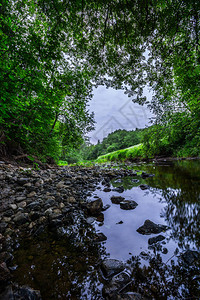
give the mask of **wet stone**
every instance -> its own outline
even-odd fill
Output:
[[[156,224],[149,220],[146,220],[142,226],[137,229],[137,232],[144,235],[149,235],[153,233],[153,234],[157,234],[167,230],[168,228],[169,230],[169,227],[165,225]]]
[[[4,222],[0,222],[0,233],[2,233],[2,235],[5,231],[8,225],[8,224]]]
[[[158,242],[162,241],[166,238],[162,235],[158,235],[158,236],[150,238],[149,240],[148,238],[148,244],[151,245]]]
[[[110,208],[110,205],[108,203],[107,205],[103,206],[102,211],[105,211]]]
[[[190,265],[194,263],[196,263],[194,262],[200,259],[200,253],[196,251],[191,250],[187,250],[187,251],[181,254],[181,257],[186,264]]]
[[[27,205],[27,209],[34,210],[32,209],[36,210],[40,209],[40,202],[36,201],[33,202]]]
[[[105,192],[110,192],[111,190],[111,188],[107,187],[102,190]]]
[[[28,219],[27,216],[23,213],[20,212],[16,214],[13,220],[14,221],[16,225],[22,225],[26,223],[27,221],[28,223]]]
[[[111,198],[111,202],[114,204],[121,204],[119,203],[125,200],[125,198],[124,197],[118,196],[112,196]]]
[[[11,275],[9,269],[7,267],[6,263],[4,262],[0,264],[0,286],[2,283],[6,283],[10,278],[11,280]]]
[[[115,188],[111,191],[114,191],[119,193],[123,193],[124,191],[124,187],[122,186],[120,186]]]
[[[13,289],[13,294],[14,298],[12,299],[33,300],[42,300],[41,296],[40,291],[34,290],[31,288],[27,286],[21,286],[23,287],[19,287],[15,289]]]
[[[88,217],[86,220],[87,223],[89,224],[93,224],[95,221],[96,220],[92,217]]]
[[[163,248],[162,252],[163,254],[167,254],[168,253],[168,249],[167,248]]]
[[[117,293],[125,287],[131,280],[129,272],[123,271],[113,277],[111,281],[106,285],[105,285],[103,293],[107,296],[112,299],[116,299],[117,295]],[[120,299],[119,297],[118,299]]]
[[[25,196],[19,196],[17,197],[16,198],[16,202],[18,202],[18,203],[23,201],[27,199],[26,198]]]
[[[30,180],[30,178],[19,178],[17,181],[18,184],[22,185],[27,184]]]
[[[144,179],[149,177],[153,177],[155,175],[153,174],[149,174],[145,172],[142,172],[141,177]]]
[[[149,189],[149,186],[144,184],[141,184],[139,187],[143,190],[145,190]]]
[[[138,204],[134,201],[132,200],[126,200],[122,202],[120,202],[120,208],[124,210],[131,210],[136,208]]]
[[[116,223],[117,224],[123,224],[123,221],[122,220]]]
[[[106,277],[110,277],[115,275],[124,270],[125,267],[124,266],[123,262],[120,261],[116,259],[105,259],[102,263],[101,268],[103,273]]]
[[[10,204],[11,209],[16,210],[17,209],[17,205],[15,204]]]
[[[36,192],[34,191],[33,191],[27,195],[28,198],[32,198],[32,197],[36,196]]]
[[[94,240],[96,242],[102,242],[107,240],[107,237],[102,233],[97,233],[96,235],[95,233]]]
[[[102,199],[99,198],[99,199],[92,201],[88,203],[87,202],[87,206],[88,212],[92,215],[99,215],[101,212],[103,207],[103,203]]]

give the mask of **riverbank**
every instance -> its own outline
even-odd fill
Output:
[[[41,299],[40,292],[34,290],[29,287],[20,287],[17,283],[12,281],[12,270],[16,269],[13,263],[13,254],[23,239],[31,239],[36,238],[47,231],[70,240],[74,244],[80,247],[87,243],[91,248],[95,244],[101,242],[107,238],[103,235],[97,233],[93,230],[89,238],[82,233],[83,227],[91,230],[90,220],[93,216],[101,218],[102,212],[109,207],[103,207],[103,201],[98,197],[92,201],[88,202],[87,198],[96,187],[99,182],[104,181],[107,186],[112,178],[128,176],[133,174],[133,170],[103,170],[98,167],[90,168],[68,167],[54,167],[42,170],[36,170],[7,163],[0,162],[0,182],[1,196],[0,221],[0,298],[5,299],[8,297],[23,297],[19,299]],[[116,269],[115,274],[123,270],[122,265],[118,269],[118,261],[111,262],[112,267],[108,266],[106,268]]]
[[[104,155],[99,156],[96,160],[97,163],[102,163],[116,161],[116,162],[125,161],[131,161],[129,162],[138,161],[166,161],[185,160],[195,160],[200,159],[200,157],[184,157],[168,156],[170,157],[162,156],[148,156],[144,148],[143,144],[140,144],[124,149],[111,152]]]
[[[173,180],[174,170],[169,166],[169,175],[170,181],[165,182],[166,177],[161,176],[153,166],[146,172],[137,169],[107,168],[98,166],[86,167],[63,167],[51,166],[51,168],[37,169],[0,162],[0,188],[1,192],[0,223],[0,299],[12,298],[31,299],[81,299],[149,299],[164,299],[173,293],[179,293],[177,286],[181,285],[181,277],[190,279],[184,283],[189,291],[197,295],[198,291],[198,277],[193,281],[189,280],[198,274],[198,263],[199,253],[194,249],[183,251],[173,255],[173,259],[167,258],[168,263],[162,262],[161,255],[166,256],[168,251],[167,243],[169,227],[165,222],[160,223],[158,218],[153,221],[148,219],[160,214],[160,208],[156,208],[155,196],[164,184],[174,189],[180,188],[178,181],[179,171],[175,176],[177,181]],[[135,251],[131,245],[133,255],[129,255],[130,259],[117,259],[105,251],[105,244],[110,238],[110,234],[116,236],[114,247],[118,253],[125,247],[126,240],[133,240],[133,244],[139,244],[139,256],[134,255]],[[171,221],[170,227],[175,227],[175,235],[180,227],[181,233],[185,227],[175,226],[177,224]],[[179,259],[181,264],[176,265],[176,273],[171,262],[174,258]],[[143,240],[144,249],[148,247],[149,251],[141,250],[139,240]],[[130,188],[135,185],[135,191],[128,194],[125,190]],[[190,190],[189,199],[197,194],[197,185],[193,195]],[[191,237],[196,236],[196,231],[192,230]],[[186,178],[194,174],[191,169]],[[146,265],[140,267],[141,258]],[[133,226],[136,219],[138,219],[137,226]],[[176,299],[181,299],[181,292]],[[155,187],[152,193],[150,186]],[[197,222],[194,228],[199,227]],[[184,191],[184,199],[187,197]],[[194,205],[190,208],[196,209]]]

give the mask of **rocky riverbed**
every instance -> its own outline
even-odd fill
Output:
[[[41,235],[52,233],[61,239],[68,239],[74,246],[87,251],[96,251],[95,245],[105,241],[107,237],[101,233],[97,233],[91,225],[94,219],[103,220],[102,216],[105,210],[109,209],[109,205],[104,206],[102,199],[97,196],[91,198],[92,193],[102,185],[104,192],[110,192],[112,189],[120,195],[111,197],[111,202],[120,205],[121,210],[135,210],[138,204],[132,200],[128,200],[121,196],[123,192],[123,185],[113,189],[110,183],[113,179],[119,180],[127,175],[137,179],[137,174],[134,170],[120,169],[104,169],[97,166],[88,168],[80,167],[55,167],[36,170],[0,162],[0,258],[0,299],[42,299],[41,293],[30,286],[21,286],[12,278],[15,267],[13,263],[15,251],[23,239],[34,239]],[[133,257],[131,261],[124,262],[110,258],[103,258],[98,251],[95,264],[91,267],[96,269],[100,280],[100,286],[98,295],[90,294],[89,296],[73,298],[74,299],[153,299],[158,293],[158,286],[150,281],[147,270],[140,270],[138,259]],[[153,223],[151,220],[144,220],[144,224],[136,230],[143,235],[160,234],[148,240],[150,245],[163,241],[165,237],[159,233],[169,230],[168,226]],[[195,262],[199,257],[198,252],[190,251],[183,256],[183,260],[191,259]],[[153,175],[144,172],[138,176],[145,179]],[[148,185],[144,184],[139,187],[143,190],[148,189]],[[151,263],[158,266],[159,262],[159,257]],[[66,295],[61,299],[72,299]],[[138,282],[146,284],[138,286]]]

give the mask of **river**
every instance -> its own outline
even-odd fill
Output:
[[[132,275],[135,279],[129,287],[130,291],[138,291],[152,299],[200,299],[200,293],[199,283],[200,279],[200,262],[196,255],[200,252],[200,160],[183,160],[181,161],[165,161],[145,163],[106,166],[118,168],[129,168],[136,171],[137,176],[132,176],[112,179],[107,191],[103,184],[99,183],[98,187],[88,195],[88,201],[100,197],[105,205],[110,205],[100,217],[91,219],[91,228],[82,228],[82,233],[89,236],[93,230],[104,234],[107,238],[105,242],[93,244],[93,247],[85,245],[75,245],[65,237],[58,237],[53,234],[46,233],[35,239],[21,241],[13,256],[16,267],[14,278],[21,284],[27,284],[36,289],[40,289],[43,299],[104,299],[101,292],[105,279],[99,270],[99,260],[106,258],[114,258],[122,261],[132,266]],[[149,245],[149,239],[158,235],[155,234],[145,235],[139,233],[137,229],[144,224],[145,220],[149,220],[157,224],[166,225],[169,229],[161,233],[163,241]],[[128,200],[133,200],[138,204],[135,209],[127,210],[121,209],[119,204],[114,204],[110,201],[112,196],[120,196]],[[142,172],[150,174],[150,176],[141,176]],[[185,252],[189,256],[184,256]]]

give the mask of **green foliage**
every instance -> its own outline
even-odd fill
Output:
[[[200,122],[194,119],[190,114],[182,113],[177,113],[164,125],[159,124],[152,126],[145,130],[143,138],[144,148],[145,153],[149,156],[168,156],[189,157],[196,156],[200,155]]]
[[[51,16],[44,8],[44,3],[27,1],[3,1],[3,5],[0,8],[0,38],[1,38],[0,49],[0,154],[10,153],[15,155],[25,152],[39,156],[43,161],[50,157],[57,161],[62,152],[64,146],[76,144],[80,145],[83,141],[83,137],[86,132],[92,128],[93,118],[88,112],[87,107],[87,103],[91,98],[91,93],[92,87],[88,71],[69,61],[64,57],[63,52],[65,48],[64,41],[63,28],[56,17],[55,6]]]
[[[132,131],[128,131],[119,129],[111,133],[105,138],[103,140],[100,144],[100,142],[96,145],[92,145],[88,147],[86,147],[86,150],[83,154],[84,159],[93,160],[97,158],[98,156],[118,150],[127,148],[128,147],[139,144],[141,142],[143,133],[143,129],[139,129]]]
[[[101,163],[102,163],[110,161],[114,161],[135,160],[140,159],[145,157],[144,151],[143,148],[143,144],[139,144],[125,149],[116,151],[100,156],[97,158],[96,162]]]
[[[145,147],[150,150],[149,155],[165,154],[170,155],[185,145],[187,149],[194,147],[199,148],[200,108],[200,80],[200,51],[199,45],[200,23],[200,8],[198,0],[149,1],[133,0],[103,0],[71,0],[67,1],[53,0],[33,1],[23,0],[3,0],[0,11],[0,155],[9,152],[16,154],[26,151],[40,156],[45,159],[46,155],[57,159],[71,148],[80,146],[87,131],[91,130],[92,118],[87,109],[87,103],[91,98],[93,85],[105,84],[117,89],[123,88],[127,94],[140,104],[148,104],[156,116],[156,127],[146,136]],[[94,158],[116,148],[121,149],[140,143],[140,137],[134,141],[131,136],[123,140],[119,134],[120,144],[114,139],[107,144],[91,149],[90,158]],[[154,97],[149,103],[143,95],[143,88],[147,85],[154,90]]]

